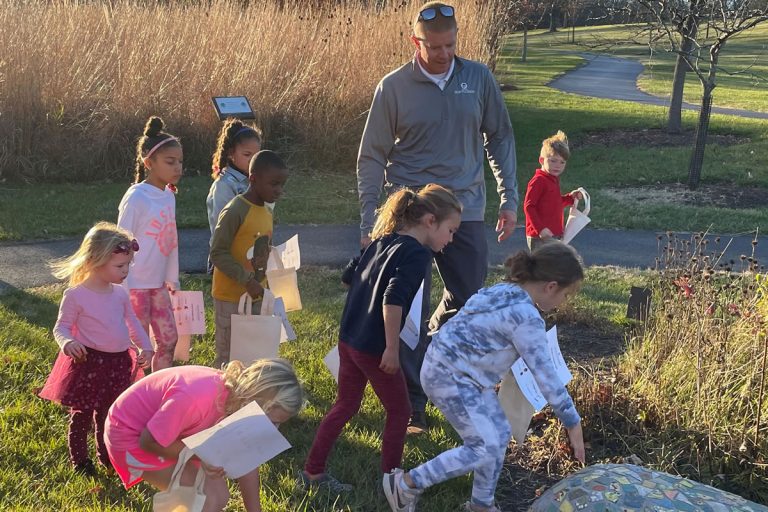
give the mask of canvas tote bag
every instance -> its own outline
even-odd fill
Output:
[[[282,298],[287,313],[288,312],[297,311],[302,309],[302,305],[297,280],[297,273],[294,267],[285,268],[281,258],[277,251],[273,248],[272,255],[277,266],[277,269],[269,270],[266,273],[269,288],[276,297]]]
[[[527,400],[521,390],[512,372],[508,370],[501,383],[498,393],[498,397],[501,407],[505,414],[510,425],[513,439],[519,444],[523,444],[535,409]]]
[[[190,449],[184,448],[180,453],[176,466],[172,474],[168,489],[155,494],[153,498],[153,512],[198,512],[202,511],[205,503],[206,497],[204,493],[205,473],[202,468],[198,468],[197,474],[195,480],[194,485],[190,487],[180,485],[181,475],[186,464],[194,454]]]
[[[573,239],[591,220],[588,216],[591,208],[591,200],[589,195],[584,188],[578,188],[577,190],[582,193],[584,200],[584,207],[583,211],[578,211],[578,200],[574,199],[574,204],[571,206],[564,230],[562,241],[567,244],[571,242]]]
[[[252,298],[245,292],[239,300],[238,313],[231,316],[231,327],[230,360],[238,360],[247,365],[258,359],[278,357],[278,349],[281,337],[282,321],[279,317],[273,315],[271,311],[267,312],[263,308],[261,316],[252,314]]]

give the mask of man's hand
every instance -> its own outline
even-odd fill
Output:
[[[498,242],[501,242],[511,236],[517,222],[517,213],[511,210],[500,210],[498,216],[498,221],[495,230],[498,234]]]
[[[369,246],[371,242],[371,238],[368,236],[362,236],[360,241],[360,245],[361,249],[365,249]]]

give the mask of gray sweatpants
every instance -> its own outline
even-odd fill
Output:
[[[491,507],[494,503],[494,496],[511,433],[511,429],[493,388],[481,388],[465,376],[457,374],[434,357],[434,351],[429,351],[426,356],[422,367],[421,380],[428,397],[444,415],[464,441],[462,446],[446,451],[409,472],[417,488],[423,489],[455,477],[474,471],[472,503],[484,507]]]

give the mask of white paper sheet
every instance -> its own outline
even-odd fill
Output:
[[[276,297],[274,303],[273,314],[281,319],[282,323],[281,336],[281,343],[296,340],[296,334],[288,319],[286,309],[282,298]]]
[[[340,359],[337,345],[332,348],[326,355],[323,360],[326,366],[338,384],[338,376],[340,364]]]
[[[556,370],[561,382],[565,385],[569,383],[572,380],[573,376],[569,370],[560,349],[557,337],[557,327],[555,324],[547,333],[547,339],[550,352]]]
[[[542,394],[530,370],[525,363],[522,358],[518,358],[512,366],[511,370],[523,394],[530,404],[538,411],[545,407],[547,403]]]
[[[170,295],[178,335],[206,334],[204,299],[202,291],[184,291],[178,290]]]
[[[532,406],[538,411],[542,409],[547,403],[542,394],[530,370],[525,363],[522,358],[518,358],[512,366],[512,372],[519,386],[520,390]],[[547,333],[547,343],[549,351],[559,379],[565,386],[572,378],[572,374],[568,369],[561,352],[559,346],[557,339],[557,330],[555,325]]]
[[[184,444],[209,465],[223,467],[229,478],[238,479],[292,446],[287,442],[256,402],[252,402],[210,428],[183,439]]]
[[[266,271],[282,268],[293,268],[297,270],[300,268],[301,262],[298,233],[284,243],[278,246],[274,247],[275,250],[271,252],[268,261]],[[282,266],[279,265],[275,258],[276,254],[282,262]]]
[[[400,335],[401,340],[414,351],[417,346],[419,341],[422,318],[423,295],[424,289],[424,282],[422,281],[421,285],[413,299],[410,310],[407,315],[406,320]]]

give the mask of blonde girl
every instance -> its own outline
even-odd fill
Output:
[[[278,426],[298,413],[304,402],[302,389],[290,363],[283,359],[266,359],[257,361],[246,367],[238,361],[231,361],[223,371],[201,366],[182,366],[155,372],[134,384],[119,397],[111,408],[107,419],[105,440],[113,464],[125,487],[128,488],[143,480],[160,490],[166,489],[180,453],[184,446],[181,439],[209,428],[254,400],[259,404],[273,423]],[[229,500],[229,492],[223,469],[199,461],[207,476],[204,489],[206,496],[204,512],[222,511]],[[260,511],[259,490],[259,468],[237,479],[247,512]],[[197,464],[191,463],[186,466],[182,475],[182,485],[191,485],[198,470]]]
[[[127,277],[130,263],[139,246],[129,233],[110,223],[100,222],[89,230],[77,252],[67,258],[50,263],[58,279],[68,279],[70,285],[64,292],[53,334],[60,351],[40,396],[68,407],[70,415],[68,438],[70,461],[77,472],[95,476],[96,470],[89,456],[87,439],[95,423],[97,456],[102,465],[111,467],[103,438],[106,415],[111,404],[131,383],[133,360],[128,350],[132,348],[138,351],[137,364],[146,366],[152,357],[152,348],[149,338],[134,314],[127,292],[119,285]]]
[[[345,425],[358,411],[362,401],[364,389],[369,381],[386,411],[386,422],[382,438],[381,470],[386,473],[400,465],[407,426],[411,411],[405,379],[400,366],[400,344],[399,335],[404,323],[404,316],[427,273],[433,251],[440,252],[450,243],[461,222],[461,205],[452,193],[439,185],[430,184],[418,191],[403,189],[390,196],[379,212],[377,221],[371,234],[372,242],[364,251],[351,274],[350,286],[341,321],[339,340],[340,367],[336,402],[320,424],[304,468],[299,476],[302,486],[324,485],[336,492],[348,491],[352,486],[342,484],[326,471],[326,463],[332,447]]]
[[[522,357],[556,415],[567,429],[575,457],[584,463],[584,447],[580,417],[569,394],[558,378],[547,345],[544,321],[539,311],[548,311],[557,307],[578,290],[584,275],[579,257],[571,247],[553,240],[531,252],[522,251],[506,260],[507,277],[504,282],[482,289],[470,298],[457,315],[444,324],[434,337],[425,357],[420,376],[426,395],[441,411],[464,441],[463,445],[445,452],[406,473],[399,468],[383,476],[384,492],[392,511],[414,510],[417,499],[426,488],[455,477],[475,471],[471,499],[462,509],[473,512],[500,512],[494,503],[494,495],[510,436],[510,428],[494,388],[518,357]]]
[[[118,225],[134,233],[142,250],[137,256],[125,286],[130,292],[131,302],[135,312],[147,333],[152,326],[156,350],[152,363],[152,371],[172,366],[175,345],[178,337],[169,292],[179,289],[178,243],[175,212],[175,188],[182,174],[183,154],[181,144],[177,138],[163,131],[163,121],[157,117],[150,117],[136,148],[136,169],[135,184],[128,189],[119,205]]]

